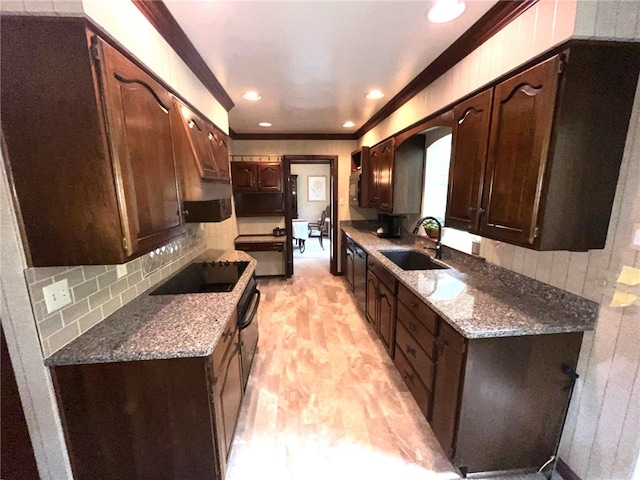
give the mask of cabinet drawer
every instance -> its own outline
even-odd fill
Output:
[[[418,345],[425,351],[430,358],[435,359],[436,347],[436,338],[408,309],[405,305],[398,301],[397,306],[397,318],[404,326],[409,333],[415,340]]]
[[[368,269],[372,271],[376,275],[380,281],[388,287],[392,292],[395,296],[396,291],[397,281],[394,276],[381,265],[369,257],[367,261],[367,265]]]
[[[431,332],[435,335],[437,332],[437,314],[405,286],[399,283],[397,297],[418,320]]]
[[[237,318],[235,314],[228,322],[214,350],[212,357],[214,375],[218,372],[226,353],[230,345],[237,344],[238,340]]]
[[[235,249],[248,252],[253,251],[271,251],[284,252],[284,243],[282,242],[235,242]]]
[[[425,417],[430,421],[432,397],[431,393],[422,382],[406,357],[402,352],[400,347],[398,344],[395,352],[394,363]]]
[[[421,379],[428,387],[432,387],[435,370],[435,364],[419,345],[402,323],[398,323],[396,327],[396,341],[397,345],[402,351],[407,359]]]

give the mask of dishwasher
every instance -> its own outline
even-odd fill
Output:
[[[354,249],[354,274],[353,289],[356,302],[359,308],[364,312],[366,307],[366,281],[367,259],[367,254],[359,245],[355,244]]]

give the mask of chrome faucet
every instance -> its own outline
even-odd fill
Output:
[[[436,218],[432,216],[427,216],[420,219],[416,224],[414,228],[413,232],[416,236],[419,232],[419,230],[425,220],[434,220],[438,227],[438,236],[437,241],[435,247],[426,247],[435,251],[435,259],[441,259],[442,255],[442,245],[441,241],[442,237],[442,225],[440,221]]]

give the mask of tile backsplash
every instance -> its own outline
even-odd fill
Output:
[[[44,357],[47,357],[67,344],[145,291],[185,265],[195,257],[207,249],[206,233],[196,225],[187,226],[187,235],[125,264],[126,272],[119,277],[117,265],[96,265],[88,266],[27,268],[25,274]],[[72,303],[48,314],[44,299],[43,287],[64,279],[68,281]]]

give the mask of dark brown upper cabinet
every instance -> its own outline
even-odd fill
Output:
[[[186,223],[195,219],[202,221],[213,221],[211,216],[212,204],[200,203],[194,206],[193,202],[209,202],[222,199],[226,202],[231,196],[231,187],[228,166],[228,151],[226,145],[226,136],[217,130],[212,124],[195,113],[178,99],[174,99],[174,107],[170,115],[174,148],[174,157],[179,175],[181,198],[183,202]],[[196,208],[201,210],[202,215],[194,215]],[[222,164],[222,159],[226,160],[226,168]]]
[[[364,163],[361,181],[363,196],[366,200],[365,206],[369,208],[375,208],[380,212],[391,214],[404,214],[419,213],[422,189],[425,153],[425,140],[423,135],[416,135],[409,137],[404,137],[400,143],[394,137],[371,148],[369,152],[368,162]]]
[[[381,144],[379,149],[380,155],[377,163],[376,186],[376,197],[378,210],[389,213],[393,213],[393,200],[394,150],[394,140],[391,139]]]
[[[218,179],[228,183],[231,179],[229,168],[229,157],[228,136],[218,129],[211,125],[207,126],[207,139],[209,143],[209,147],[213,158],[213,162],[216,170]]]
[[[123,263],[162,245],[184,233],[170,127],[171,96],[165,88],[142,68],[94,34],[83,19],[3,16],[1,42],[2,121],[5,157],[11,181],[26,254],[30,266],[105,264]]]
[[[481,198],[481,187],[484,176],[484,169],[488,144],[489,128],[491,112],[492,90],[487,90],[461,103],[454,108],[452,158],[449,171],[449,184],[456,188],[449,188],[446,215],[446,225],[455,228],[471,231],[478,231],[478,208]]]
[[[450,178],[446,224],[498,240],[539,250],[562,250],[581,251],[604,248],[640,66],[640,48],[637,44],[587,41],[571,41],[529,68],[498,82],[493,89],[475,96],[455,108],[459,124],[455,126],[453,160]],[[492,94],[490,120],[487,131],[488,100]],[[481,162],[485,144],[487,154]]]
[[[358,197],[358,206],[362,208],[369,208],[369,186],[371,182],[368,180],[371,176],[371,168],[370,151],[369,147],[361,147],[351,153],[352,163],[352,171],[360,171],[360,177]]]
[[[175,115],[180,119],[174,128],[182,128],[188,140],[188,147],[191,153],[190,157],[197,168],[199,175],[202,179],[215,180],[219,180],[219,175],[213,157],[213,151],[209,137],[209,127],[203,119],[192,111],[182,103],[176,100],[176,105],[179,115]]]
[[[480,234],[504,240],[510,243],[532,245],[537,236],[537,220],[545,168],[548,154],[561,62],[561,56],[557,55],[542,63],[495,86],[490,138],[482,198],[482,210],[480,214]]]
[[[361,180],[362,190],[366,207],[371,208],[376,208],[378,205],[378,196],[377,189],[379,174],[379,166],[381,149],[381,145],[376,145],[370,149],[369,160],[363,164],[363,168]]]
[[[231,165],[233,190],[235,202],[236,216],[243,217],[268,216],[277,216],[284,215],[284,198],[282,172],[281,164],[272,162],[232,162]]]
[[[282,171],[280,163],[244,162],[232,162],[232,181],[234,193],[269,192],[274,193],[282,193]]]

